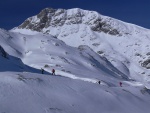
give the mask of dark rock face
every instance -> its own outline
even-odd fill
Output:
[[[115,29],[113,29],[110,25],[105,22],[104,23],[101,19],[97,19],[94,23],[93,25],[95,26],[91,27],[92,30],[95,31],[107,33],[113,35],[117,35],[120,33]]]
[[[17,28],[24,29],[31,29],[31,30],[40,32],[41,31],[45,28],[52,27],[63,26],[64,24],[68,25],[77,24],[85,24],[91,27],[91,30],[98,32],[103,32],[107,33],[111,35],[118,35],[119,33],[120,32],[116,29],[115,29],[108,23],[104,21],[99,17],[95,17],[91,20],[85,19],[84,21],[83,17],[84,19],[86,15],[79,9],[71,14],[70,12],[68,15],[67,10],[62,9],[58,9],[58,10],[50,8],[45,8],[47,9],[44,9],[36,16],[29,18]],[[39,21],[35,21],[34,18],[37,18],[38,20]],[[90,22],[93,21],[92,23]]]
[[[150,69],[150,59],[148,59],[141,64],[141,65],[146,68],[149,69]]]
[[[32,17],[27,19],[26,21],[25,19],[25,22],[21,24],[18,28],[25,29],[23,28],[34,30],[32,31],[36,31],[40,32],[43,28],[47,27],[49,22],[51,20],[49,17],[48,19],[48,15],[49,13],[53,15],[55,11],[54,9],[47,8],[43,10],[37,15],[37,18],[39,18],[39,22],[33,22],[35,21],[32,22],[33,17],[32,19]]]
[[[7,58],[7,54],[4,49],[0,46],[0,55],[5,58]]]

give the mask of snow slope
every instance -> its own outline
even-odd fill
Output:
[[[1,102],[0,103],[0,111],[4,113],[42,113],[82,113],[80,112],[89,113],[101,113],[99,112],[108,113],[149,113],[149,106],[150,102],[149,95],[149,90],[145,89],[142,85],[140,86],[136,85],[136,87],[129,85],[121,88],[119,87],[109,87],[84,81],[79,80],[75,80],[59,76],[46,75],[44,76],[39,74],[27,73],[18,73],[20,72],[12,73],[5,72],[0,74],[1,77],[0,82],[0,92],[1,90],[0,98]]]
[[[10,71],[11,72],[17,72],[15,71],[19,72],[28,71],[28,72],[41,73],[40,70],[38,70],[24,64],[23,63],[21,60],[21,59],[18,58],[10,55],[6,52],[2,46],[0,44],[0,65],[1,63],[0,68],[0,72]],[[2,39],[1,37],[0,39]],[[2,41],[1,42],[2,44]]]

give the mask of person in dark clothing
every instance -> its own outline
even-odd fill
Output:
[[[121,88],[122,86],[122,82],[119,82],[120,86]]]
[[[55,69],[52,69],[52,75],[55,75]]]
[[[44,69],[41,68],[41,73],[44,74]]]
[[[100,82],[102,81],[98,81],[98,84],[102,83]]]

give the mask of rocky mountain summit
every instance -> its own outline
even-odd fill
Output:
[[[87,11],[76,8],[77,9],[64,10],[66,9],[58,9],[58,10],[50,8],[45,8],[47,9],[44,9],[36,16],[28,18],[25,22],[21,24],[18,28],[22,29],[27,28],[25,29],[30,29],[34,31],[43,31],[43,29],[46,29],[51,26],[52,27],[58,27],[66,25],[79,24],[84,24],[90,27],[92,31],[103,32],[113,35],[121,35],[120,31],[111,24],[114,21],[110,18],[104,17],[96,12],[92,11]],[[48,32],[47,30],[46,32]]]
[[[49,27],[61,27],[65,25],[77,25],[82,24],[87,26],[91,28],[92,31],[101,32],[107,33],[111,35],[118,35],[120,36],[124,34],[130,35],[134,32],[138,33],[142,30],[147,30],[143,28],[138,26],[137,27],[141,30],[137,30],[131,32],[131,29],[135,27],[135,25],[129,25],[127,29],[126,25],[127,23],[121,21],[110,17],[104,16],[94,11],[90,11],[84,10],[77,8],[65,10],[66,9],[60,9],[44,8],[40,13],[35,16],[29,18],[24,21],[18,28],[21,29],[31,29],[32,31],[45,32],[49,33],[50,31]]]

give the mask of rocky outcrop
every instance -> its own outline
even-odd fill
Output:
[[[144,61],[141,65],[146,68],[149,69],[150,69],[150,59],[148,59]]]
[[[119,31],[118,31],[112,27],[110,26],[112,25],[107,24],[107,23],[102,21],[101,19],[97,19],[96,21],[95,19],[93,26],[90,28],[94,31],[102,32],[107,33],[113,35],[118,35],[119,33]]]
[[[49,27],[56,27],[65,25],[80,24],[84,24],[90,27],[91,29],[92,30],[98,32],[103,32],[107,33],[111,35],[118,35],[119,33],[119,31],[109,24],[111,23],[107,23],[107,21],[103,20],[100,15],[96,12],[92,12],[79,9],[69,9],[71,10],[57,9],[47,8],[45,9],[44,9],[37,15],[33,17],[31,17],[26,20],[17,28],[22,29],[31,29],[32,31],[36,31],[40,32],[44,29],[48,28]]]
[[[36,18],[39,20],[37,21],[32,20],[34,19],[34,17],[31,17],[26,20],[24,20],[26,21],[22,23],[18,28],[24,29],[24,28],[33,30],[34,31],[38,31],[39,32],[44,28],[48,27],[51,20],[51,18],[48,18],[48,16],[50,13],[52,17],[53,16],[55,12],[55,10],[53,9],[47,8],[43,10],[35,17]]]
[[[4,49],[3,49],[1,45],[0,46],[0,55],[5,58],[7,58],[7,54]]]

